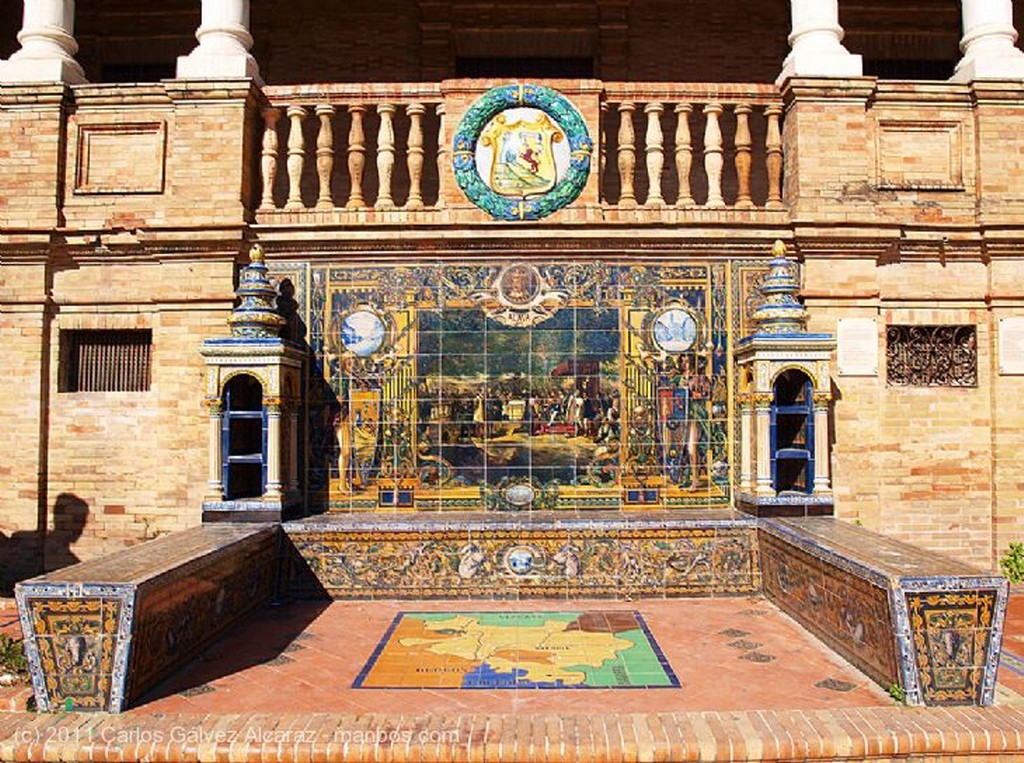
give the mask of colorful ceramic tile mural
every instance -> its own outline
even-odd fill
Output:
[[[625,688],[679,688],[679,682],[639,613],[626,611],[587,611],[583,612],[440,612],[399,614],[355,681],[354,688],[542,689]]]
[[[740,323],[729,265],[679,262],[485,262],[420,262],[416,267],[382,264],[333,267],[276,265],[276,276],[294,307],[291,338],[308,342],[317,361],[310,382],[308,480],[314,494],[324,494],[329,509],[491,509],[508,510],[728,505],[734,443],[729,344]]]
[[[919,668],[923,698],[930,704],[961,704],[967,702],[979,702],[982,693],[996,602],[996,591],[936,591],[905,594],[913,637],[913,644]]]
[[[556,529],[469,525],[454,530],[430,526],[431,520],[423,518],[400,531],[368,522],[361,528],[302,527],[300,522],[285,527],[294,552],[289,588],[295,597],[326,594],[334,598],[362,598],[384,591],[392,598],[624,596],[663,596],[753,594],[761,587],[755,528],[750,524],[667,527],[635,515],[619,523],[578,522]]]

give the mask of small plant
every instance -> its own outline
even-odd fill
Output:
[[[905,704],[906,700],[906,694],[902,687],[898,683],[893,683],[888,687],[887,692],[897,704]]]
[[[1020,542],[1011,542],[1009,547],[1000,560],[1000,566],[1005,576],[1014,584],[1024,583],[1024,543]]]
[[[22,647],[22,642],[6,634],[0,633],[0,673],[10,673],[21,679],[27,676],[27,665]]]

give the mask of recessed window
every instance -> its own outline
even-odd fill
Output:
[[[977,387],[977,352],[976,327],[972,325],[890,325],[887,329],[887,377],[889,386],[960,387]]]
[[[146,391],[150,389],[152,330],[61,330],[60,335],[60,375],[59,392],[87,392],[96,391],[111,392]]]

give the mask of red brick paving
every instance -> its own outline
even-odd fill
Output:
[[[828,692],[838,701],[859,706],[818,705],[806,682],[824,668],[837,679],[854,670],[826,651],[778,611],[762,600],[692,600],[628,603],[592,602],[595,608],[638,609],[684,684],[672,700],[673,712],[653,710],[639,697],[673,690],[608,690],[601,702],[589,701],[603,690],[527,690],[498,692],[454,690],[388,692],[349,689],[346,680],[356,673],[384,630],[378,625],[397,609],[456,609],[468,611],[508,607],[554,611],[560,602],[361,602],[349,609],[300,605],[264,612],[154,693],[150,702],[122,715],[0,713],[0,760],[130,760],[233,761],[392,760],[554,761],[691,760],[779,761],[787,760],[1024,761],[1024,706],[1016,704],[993,708],[905,708],[894,705],[869,686],[848,693]],[[777,660],[764,665],[736,658],[737,650],[714,641],[727,626],[744,630]],[[1010,655],[1024,652],[1024,588],[1012,595],[1004,645]],[[309,706],[358,693],[375,696],[375,703],[330,713],[310,711]],[[249,663],[281,654],[258,644],[282,646],[302,628],[311,636],[293,641],[307,648],[283,654],[295,660],[275,667]],[[779,708],[686,710],[686,702],[718,703],[724,696],[735,705],[776,703]],[[173,690],[203,678],[217,691],[180,698]],[[1003,663],[999,682],[1013,689],[1018,679]],[[311,679],[298,670],[300,664],[321,666]],[[581,608],[586,602],[562,602],[561,609]],[[628,697],[628,706],[616,705],[615,693]],[[733,681],[760,679],[759,683],[736,687]],[[763,615],[738,614],[750,609],[769,612]],[[246,710],[228,708],[244,699]],[[174,703],[192,712],[175,712]]]
[[[764,598],[621,601],[517,601],[513,602],[447,601],[352,601],[324,605],[300,603],[260,612],[136,706],[132,713],[203,713],[290,710],[310,712],[359,713],[386,710],[405,714],[516,713],[562,713],[567,708],[583,708],[592,713],[636,713],[885,706],[893,702],[879,687],[835,655]],[[634,610],[640,612],[682,685],[678,688],[637,689],[352,689],[353,682],[400,611],[554,611],[563,610]],[[848,683],[852,688],[845,692],[814,686],[827,678]],[[756,662],[742,657],[751,652],[772,656],[771,662]],[[636,730],[626,727],[621,733],[631,740]]]

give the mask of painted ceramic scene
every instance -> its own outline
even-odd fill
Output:
[[[529,261],[437,263],[415,268],[386,264],[323,268],[306,265],[280,268],[277,277],[293,285],[298,339],[308,341],[318,362],[308,378],[313,446],[305,456],[311,487],[324,493],[326,508],[338,510],[526,510],[727,505],[735,436],[728,345],[741,326],[751,284],[736,264],[632,263],[572,262],[536,265]]]

